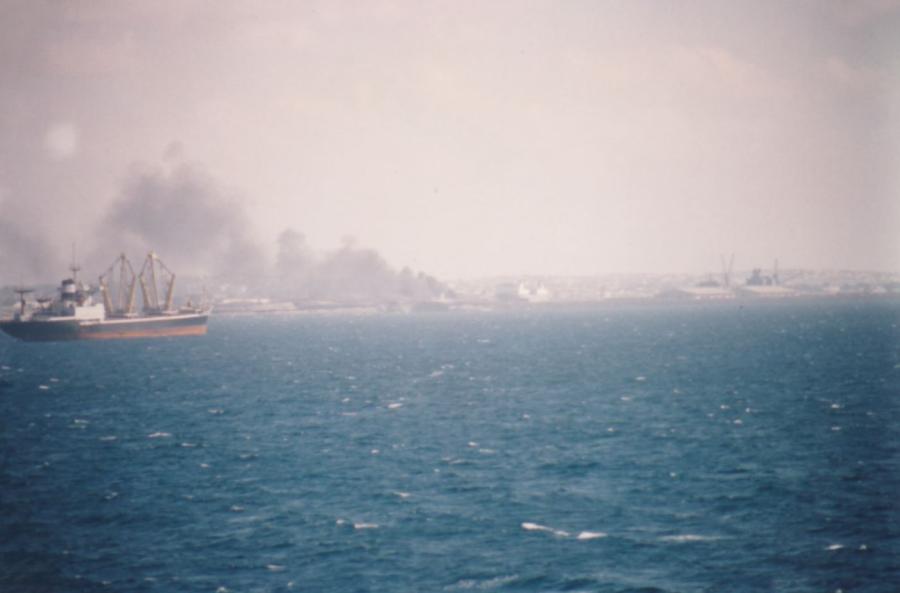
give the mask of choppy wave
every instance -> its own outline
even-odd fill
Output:
[[[152,342],[34,345],[1,340],[0,447],[0,552],[8,561],[0,571],[0,591],[272,591],[484,591],[535,593],[566,591],[725,591],[743,593],[821,583],[848,591],[884,591],[894,577],[886,555],[897,546],[889,522],[900,480],[892,464],[900,444],[900,381],[894,349],[900,305],[846,306],[823,301],[803,308],[783,303],[619,307],[582,311],[509,311],[497,314],[429,316],[213,318],[206,338]]]
[[[445,587],[445,590],[451,591],[458,590],[491,590],[504,587],[505,586],[514,583],[519,579],[518,575],[505,575],[481,579],[461,579],[452,585]]]
[[[587,540],[603,538],[607,537],[607,534],[603,532],[582,531],[575,537],[579,540]]]
[[[678,543],[705,542],[718,540],[722,537],[716,536],[693,534],[679,534],[675,535],[668,535],[659,537],[660,541]]]

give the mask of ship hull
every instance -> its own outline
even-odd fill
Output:
[[[170,315],[121,319],[110,319],[102,321],[67,320],[35,321],[0,321],[0,330],[15,338],[25,341],[53,341],[152,338],[178,336],[195,336],[207,334],[208,313],[195,314]]]

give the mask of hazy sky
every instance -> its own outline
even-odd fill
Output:
[[[65,261],[72,241],[86,251],[117,242],[121,232],[108,213],[121,205],[138,169],[190,165],[228,196],[249,236],[273,254],[276,235],[288,225],[303,232],[317,249],[334,248],[347,236],[378,250],[396,267],[407,265],[447,278],[507,273],[583,274],[648,271],[716,271],[720,254],[735,252],[737,267],[768,266],[778,256],[783,266],[900,270],[900,3],[891,0],[648,2],[635,1],[259,2],[177,0],[153,2],[0,0],[0,245],[8,272],[44,246]],[[171,225],[187,224],[172,207]]]

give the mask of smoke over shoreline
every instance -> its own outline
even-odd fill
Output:
[[[296,300],[324,300],[350,302],[421,301],[433,299],[445,292],[446,288],[435,279],[422,273],[415,274],[408,267],[396,273],[376,250],[357,247],[352,239],[347,239],[339,249],[318,255],[308,246],[304,234],[289,228],[279,234],[276,267],[275,293],[281,297]]]
[[[438,297],[445,289],[435,278],[407,269],[396,272],[375,249],[357,247],[352,240],[346,240],[339,249],[319,253],[308,245],[303,234],[291,228],[284,229],[275,242],[277,256],[274,263],[267,259],[265,246],[251,232],[248,213],[240,196],[225,189],[199,165],[177,162],[159,166],[137,165],[126,175],[114,200],[101,216],[83,264],[85,278],[94,279],[121,252],[134,260],[153,250],[180,276],[203,276],[217,285],[240,287],[249,294],[295,300],[322,300],[348,302],[377,302],[407,300],[428,300]],[[48,243],[36,234],[7,221],[0,221],[0,285],[27,282],[56,282],[62,272],[62,257],[54,257]]]

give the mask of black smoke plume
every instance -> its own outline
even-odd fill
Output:
[[[292,229],[285,229],[278,238],[275,290],[280,297],[296,301],[323,301],[345,303],[366,303],[415,302],[432,300],[447,292],[447,288],[435,279],[422,273],[416,274],[407,268],[396,272],[376,250],[356,247],[354,240],[346,240],[339,249],[318,255],[307,245],[304,235]]]
[[[137,270],[145,253],[154,250],[181,279],[208,278],[210,288],[221,286],[226,296],[273,296],[297,302],[307,301],[366,304],[429,301],[446,294],[446,288],[434,278],[405,268],[397,272],[375,249],[358,247],[353,240],[347,240],[336,250],[320,253],[311,248],[302,233],[288,228],[277,237],[277,257],[272,267],[248,225],[249,217],[239,198],[223,189],[202,167],[182,162],[177,155],[167,155],[166,164],[158,166],[136,165],[124,180],[118,193],[93,232],[94,249],[82,263],[87,276],[93,280],[121,253],[126,253]],[[63,258],[50,255],[47,245],[31,232],[27,234],[13,224],[0,219],[0,284],[58,278]],[[29,271],[28,277],[15,278],[23,270]]]
[[[185,273],[224,276],[244,280],[260,277],[266,273],[266,262],[259,244],[251,238],[244,209],[238,199],[224,191],[207,173],[197,166],[181,163],[169,169],[158,167],[136,169],[127,177],[119,194],[107,214],[100,232],[105,238],[100,249],[110,261],[122,251],[130,255],[155,251],[175,270]]]

